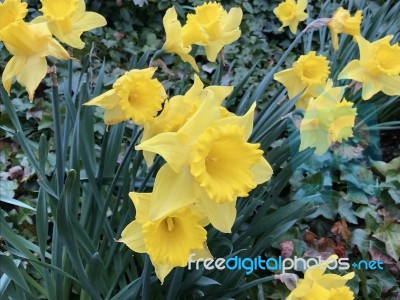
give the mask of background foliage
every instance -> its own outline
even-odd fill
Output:
[[[172,3],[186,12],[203,1],[150,1],[141,8],[130,1],[87,1],[88,9],[99,12],[107,18],[109,25],[86,35],[86,48],[80,51],[74,50],[73,54],[80,62],[57,62],[62,126],[62,159],[56,158],[52,109],[53,94],[48,79],[40,86],[33,104],[29,103],[22,88],[14,85],[11,100],[1,88],[0,182],[1,186],[1,261],[0,298],[23,299],[39,298],[56,299],[132,299],[139,298],[194,299],[204,297],[208,299],[281,299],[289,293],[284,285],[271,280],[272,272],[257,271],[248,276],[242,271],[174,270],[162,286],[152,273],[152,268],[146,255],[134,253],[122,244],[115,242],[122,230],[134,217],[134,209],[127,195],[128,191],[150,191],[154,175],[161,165],[160,161],[147,170],[141,153],[134,150],[141,130],[129,122],[112,126],[107,132],[101,117],[101,110],[81,105],[110,87],[117,77],[129,69],[146,67],[152,52],[161,47],[164,39],[161,16]],[[386,265],[383,272],[358,272],[351,285],[361,299],[396,299],[400,296],[399,233],[400,210],[399,139],[400,97],[388,97],[380,94],[368,103],[358,102],[359,94],[346,96],[356,103],[362,113],[352,142],[334,146],[332,150],[319,158],[313,155],[311,149],[298,153],[299,137],[297,127],[302,112],[294,110],[294,100],[286,100],[283,88],[272,81],[273,68],[295,38],[289,31],[277,32],[278,22],[271,11],[280,1],[232,1],[221,1],[225,7],[241,6],[245,12],[240,41],[225,48],[225,64],[214,64],[201,61],[201,79],[209,84],[236,85],[225,105],[240,115],[255,101],[260,104],[251,141],[260,142],[274,170],[274,177],[268,184],[260,186],[247,198],[238,201],[238,216],[231,234],[223,234],[213,229],[208,230],[209,247],[214,257],[228,257],[237,254],[242,257],[337,254],[355,261],[362,259],[381,259]],[[387,34],[394,34],[397,42],[400,35],[397,14],[400,6],[393,1],[345,1],[340,4],[351,9],[364,9],[363,35],[372,41]],[[341,37],[341,50],[336,54],[332,53],[326,28],[305,34],[298,45],[280,62],[282,68],[289,67],[299,54],[315,49],[330,58],[332,74],[337,74],[349,60],[357,56],[357,47],[349,37]],[[183,93],[191,83],[189,69],[181,64],[176,56],[165,56],[169,72],[159,73],[164,85],[171,95]],[[313,1],[309,7],[310,19],[330,16],[339,4],[333,1]],[[2,71],[9,54],[0,48],[0,66]],[[28,1],[32,10],[38,7],[37,1]]]

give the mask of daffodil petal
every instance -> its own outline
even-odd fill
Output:
[[[187,146],[184,142],[180,140],[179,134],[170,132],[159,134],[143,142],[134,148],[138,150],[143,150],[159,154],[163,157],[175,172],[180,172],[180,168],[181,169],[187,155]]]
[[[106,19],[101,15],[97,13],[93,12],[85,12],[82,17],[76,24],[75,23],[73,27],[82,32],[91,30],[95,28],[101,27],[106,25],[107,23]]]
[[[234,7],[233,9],[232,7],[224,20],[224,31],[231,31],[239,27],[243,17],[243,13],[241,9],[242,8]]]
[[[20,72],[16,76],[19,83],[25,87],[29,95],[30,101],[33,101],[34,93],[41,81],[46,75],[47,71],[47,64],[46,59],[36,56],[28,58],[25,65]]]
[[[137,222],[138,221],[134,221],[130,223],[129,223],[121,233],[121,237],[118,241],[118,242],[122,242],[126,244],[130,249],[136,252],[143,253],[147,252],[144,242],[143,237],[142,229],[142,225]]]
[[[188,168],[186,167],[182,168],[178,173],[174,172],[172,168],[166,163],[159,171],[156,176],[150,209],[150,219],[153,221],[166,217],[175,211],[189,205],[193,205],[196,201],[196,197],[194,189],[194,182]]]
[[[101,107],[105,109],[111,109],[118,105],[120,101],[120,99],[116,92],[112,89],[104,93],[85,103],[83,104],[87,106],[95,105]]]
[[[27,59],[23,56],[13,56],[8,62],[6,66],[2,75],[2,80],[4,88],[7,92],[9,95],[12,82],[13,77],[20,73],[24,67]]]
[[[298,94],[302,92],[306,87],[298,78],[293,70],[293,68],[289,68],[289,69],[284,70],[275,74],[273,79],[279,82],[287,88],[289,98],[293,98]]]
[[[386,94],[387,95],[393,96],[400,95],[400,75],[398,76],[384,76],[386,75],[379,77],[378,79],[381,83],[382,92]]]
[[[213,227],[222,232],[226,233],[230,233],[234,222],[236,217],[236,201],[232,201],[223,203],[217,203],[211,199],[209,197],[205,191],[199,186],[197,192],[199,195],[199,204],[200,208],[209,219]]]
[[[59,34],[58,38],[64,43],[74,48],[79,49],[83,49],[85,45],[85,43],[81,40],[80,35],[81,37],[81,33],[71,32],[72,33],[64,34],[61,37]]]
[[[172,271],[173,267],[172,265],[168,264],[154,264],[156,276],[158,277],[161,282],[161,284],[163,284],[165,277]]]
[[[344,69],[342,70],[338,76],[338,79],[352,79],[358,81],[363,81],[364,73],[364,71],[360,64],[360,60],[352,60],[352,61],[348,63]]]
[[[221,51],[224,46],[225,45],[219,42],[213,42],[206,46],[205,45],[205,50],[207,59],[211,62],[215,62],[219,52]],[[240,37],[240,32],[239,35]]]
[[[224,126],[232,124],[238,125],[240,127],[244,129],[244,135],[246,140],[249,138],[252,132],[254,119],[254,113],[256,105],[256,103],[253,103],[245,115],[241,116],[234,115],[234,116],[224,118],[217,121],[214,123],[218,126]]]
[[[207,90],[209,90],[213,92],[214,96],[215,99],[218,104],[221,105],[224,99],[231,94],[234,88],[233,86],[211,86],[204,88]]]
[[[253,179],[256,184],[261,184],[267,181],[271,178],[273,174],[273,170],[272,168],[266,159],[262,158],[261,157],[260,161],[251,168],[251,172],[253,173]]]
[[[202,102],[198,109],[195,113],[178,132],[188,137],[191,141],[195,141],[204,130],[213,122],[220,118],[220,111],[218,106],[215,101],[211,92],[205,90],[203,94],[204,94],[205,98]]]
[[[106,125],[113,125],[123,121],[126,120],[125,114],[123,110],[117,105],[115,107],[108,109],[105,110],[104,115],[104,121]]]
[[[143,193],[131,192],[130,191],[129,196],[133,203],[135,207],[136,213],[135,219],[138,223],[142,224],[150,220],[150,207],[152,194],[150,193]]]
[[[369,78],[371,79],[367,82],[364,82],[362,92],[362,99],[364,100],[368,100],[374,96],[377,93],[382,90],[382,83],[376,78]]]

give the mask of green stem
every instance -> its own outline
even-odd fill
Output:
[[[105,159],[109,137],[109,132],[110,131],[106,130],[103,137],[101,151],[99,166],[97,175],[97,179],[99,187],[101,187],[103,179],[104,167],[105,163]]]
[[[367,279],[365,275],[362,270],[358,271],[357,270],[357,274],[361,281],[361,289],[362,295],[364,300],[368,300],[370,299],[368,295],[367,284]]]
[[[52,96],[53,114],[54,134],[55,144],[56,162],[57,184],[57,194],[60,196],[64,181],[64,173],[63,152],[62,141],[61,118],[59,98],[57,76],[56,72],[56,68],[57,67],[53,66],[50,72],[50,76],[52,84]]]

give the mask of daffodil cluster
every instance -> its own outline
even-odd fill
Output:
[[[296,108],[305,110],[304,118],[300,126],[301,140],[300,150],[310,147],[316,147],[316,155],[322,155],[333,142],[341,142],[346,139],[353,136],[352,130],[355,120],[356,110],[351,103],[344,99],[342,100],[345,87],[333,87],[328,59],[322,55],[317,55],[315,51],[300,56],[298,60],[294,62],[292,67],[275,74],[274,79],[284,85],[290,98],[297,97]],[[356,87],[362,87],[362,99],[367,100],[380,91],[392,96],[400,95],[400,47],[397,43],[391,45],[392,35],[383,38],[375,42],[371,43],[361,36],[362,11],[357,11],[352,17],[347,9],[339,7],[330,18],[324,18],[314,22],[316,27],[327,26],[331,32],[332,44],[334,51],[338,51],[339,45],[338,35],[342,33],[351,34],[359,46],[360,54],[360,59],[353,60],[342,70],[337,79],[351,79],[357,82]],[[286,0],[273,11],[283,23],[282,27],[289,26],[292,32],[296,32],[299,21],[306,18],[301,12],[305,7],[306,2]]]
[[[80,40],[80,36],[83,32],[106,24],[105,19],[98,14],[85,11],[85,4],[84,0],[42,0],[42,8],[43,16],[38,17],[29,23],[23,22],[27,12],[27,3],[16,0],[5,0],[0,6],[0,42],[3,42],[6,48],[13,56],[8,62],[2,75],[2,82],[5,89],[9,94],[13,78],[15,77],[20,84],[25,87],[29,95],[30,101],[33,101],[34,93],[41,81],[45,76],[47,72],[47,65],[46,56],[52,56],[58,59],[72,59],[68,53],[52,36],[56,36],[60,41],[76,48],[84,48],[84,43]]]
[[[299,280],[296,287],[286,299],[289,300],[354,300],[354,294],[349,287],[345,286],[346,282],[354,277],[354,271],[343,276],[332,274],[324,274],[329,264],[338,258],[336,255],[332,255],[323,264],[316,265],[309,269],[307,269],[304,275],[304,279]]]
[[[152,193],[129,193],[136,209],[136,219],[125,228],[120,240],[133,250],[142,253],[148,253],[161,282],[174,267],[187,265],[189,254],[195,254],[197,258],[212,257],[206,245],[206,231],[204,227],[210,224],[222,232],[230,232],[236,216],[236,202],[239,197],[246,197],[257,185],[267,181],[272,175],[272,169],[269,164],[263,157],[263,152],[257,144],[247,142],[252,130],[255,105],[243,116],[238,116],[227,111],[220,103],[232,92],[233,87],[219,86],[205,87],[196,74],[194,84],[185,94],[172,97],[165,101],[163,109],[142,123],[144,129],[141,143],[135,148],[143,151],[147,164],[151,165],[156,154],[162,156],[166,162],[157,173]],[[106,99],[104,95],[89,104],[97,104]],[[135,111],[140,115],[142,106],[135,106]]]
[[[224,46],[232,43],[240,37],[241,32],[239,28],[242,18],[242,10],[239,8],[233,8],[228,12],[224,9],[220,3],[214,2],[206,2],[202,5],[194,8],[195,13],[187,14],[186,23],[182,26],[178,20],[175,8],[168,9],[163,19],[163,22],[166,34],[166,41],[162,49],[168,53],[173,53],[179,55],[184,62],[190,63],[194,70],[199,71],[196,61],[190,53],[194,44],[204,46],[207,59],[214,63],[218,54]]]

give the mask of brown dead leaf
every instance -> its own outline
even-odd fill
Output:
[[[331,231],[334,234],[339,235],[347,242],[349,242],[351,236],[351,232],[348,228],[347,223],[345,219],[340,219],[342,220],[338,221],[332,226]]]
[[[312,243],[317,239],[317,235],[314,233],[310,231],[306,230],[303,236],[303,240],[307,243]]]

